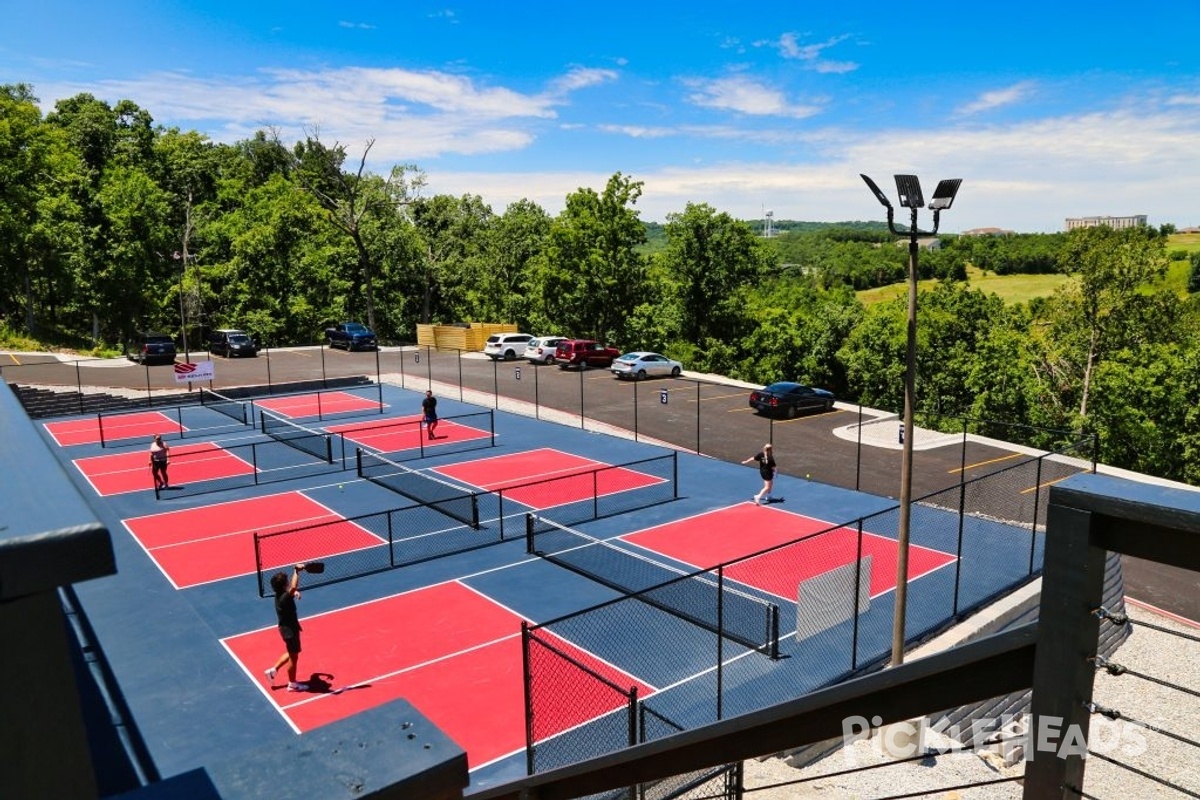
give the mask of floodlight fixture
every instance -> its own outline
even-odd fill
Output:
[[[940,181],[929,204],[929,208],[933,210],[938,211],[950,208],[955,198],[960,186],[962,179],[945,179]]]
[[[892,205],[888,198],[871,178],[863,173],[859,175],[865,182],[881,204],[890,211],[893,209]]]
[[[918,209],[924,206],[923,196],[918,177],[914,175],[894,175],[901,207],[913,209]]]
[[[907,609],[908,564],[909,560],[912,495],[913,442],[916,432],[914,421],[916,378],[918,254],[920,236],[936,236],[939,226],[941,210],[950,209],[963,179],[948,179],[940,181],[928,206],[934,219],[931,230],[923,231],[918,228],[918,210],[926,205],[917,175],[894,175],[901,207],[910,209],[910,225],[906,228],[895,226],[893,205],[874,182],[864,174],[860,175],[876,198],[887,210],[887,226],[892,235],[907,237],[909,255],[906,360],[904,379],[904,403],[900,441],[902,447],[900,477],[899,515],[897,526],[897,558],[893,608],[892,666],[903,663],[905,642],[905,620]]]

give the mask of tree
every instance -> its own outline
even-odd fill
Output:
[[[8,318],[23,307],[25,327],[30,333],[37,330],[37,310],[40,305],[52,307],[73,297],[65,255],[56,245],[79,239],[79,208],[72,198],[72,184],[79,173],[79,163],[72,155],[62,134],[44,123],[31,87],[24,84],[0,85],[0,317]]]
[[[480,318],[529,324],[530,306],[528,299],[537,289],[531,285],[533,267],[538,256],[544,250],[552,220],[541,206],[525,198],[511,204],[489,229],[487,248],[488,267],[479,290],[479,312]]]
[[[328,215],[330,221],[350,239],[357,255],[357,267],[365,295],[365,309],[368,327],[376,328],[373,282],[377,259],[364,235],[365,221],[369,218],[396,214],[425,183],[424,175],[413,165],[394,165],[384,181],[366,171],[366,164],[375,139],[368,140],[355,172],[351,174],[342,170],[347,153],[339,143],[326,147],[315,134],[293,148],[293,170],[298,183],[315,198]]]
[[[1117,330],[1126,306],[1140,287],[1162,277],[1166,270],[1165,239],[1152,229],[1143,227],[1119,230],[1104,226],[1072,230],[1059,260],[1064,271],[1079,274],[1079,286],[1062,289],[1064,296],[1075,293],[1086,329],[1087,338],[1080,397],[1079,416],[1086,417],[1092,375],[1098,363],[1104,356],[1109,334]]]
[[[598,339],[625,342],[628,314],[641,299],[646,277],[646,261],[636,248],[645,241],[645,230],[632,207],[641,195],[643,184],[618,173],[609,179],[603,193],[581,188],[567,197],[565,209],[551,224],[546,248],[539,259],[535,280],[541,290],[531,315],[534,322]]]
[[[668,244],[660,259],[670,280],[669,293],[679,308],[680,334],[687,340],[698,342],[704,339],[732,340],[737,336],[744,316],[744,292],[767,267],[769,254],[756,234],[744,223],[736,221],[726,213],[718,213],[710,205],[688,203],[683,213],[668,214],[666,229]]]
[[[409,211],[412,221],[423,242],[424,273],[422,291],[421,321],[428,324],[434,320],[436,300],[437,310],[454,319],[471,317],[478,306],[476,299],[485,270],[481,269],[482,257],[486,234],[494,219],[491,210],[478,195],[467,195],[458,199],[444,194],[429,198],[421,198],[410,204]]]

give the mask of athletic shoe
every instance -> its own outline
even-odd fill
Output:
[[[308,684],[295,682],[297,683],[289,683],[286,691],[293,692],[306,692],[310,690]]]
[[[276,675],[276,669],[273,667],[265,670],[265,674],[269,682],[273,684],[274,679]]]

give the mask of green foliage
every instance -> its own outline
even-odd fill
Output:
[[[1189,255],[1190,264],[1190,268],[1187,285],[1187,292],[1194,293],[1200,292],[1200,252],[1194,252]]]

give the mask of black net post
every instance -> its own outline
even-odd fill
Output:
[[[259,532],[255,532],[253,537],[255,553],[256,573],[256,577],[258,588],[259,597],[265,597],[265,586],[263,578],[263,565],[260,544],[260,536]]]
[[[524,712],[526,747],[526,770],[528,775],[534,774],[535,767],[534,758],[534,746],[533,701],[531,681],[530,638],[528,621],[522,620],[521,630],[523,676]],[[532,520],[530,516],[526,524],[532,529]]]

